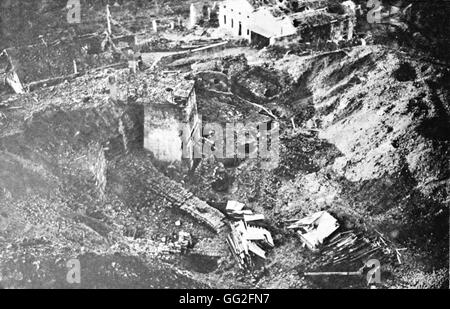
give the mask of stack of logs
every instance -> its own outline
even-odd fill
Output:
[[[392,250],[386,239],[381,235],[371,237],[365,236],[361,233],[357,233],[351,230],[337,234],[326,242],[328,243],[322,247],[320,257],[321,263],[332,265],[338,265],[354,263],[359,261],[364,262],[370,259],[377,259],[381,262],[390,259],[393,252],[398,253],[398,250]]]

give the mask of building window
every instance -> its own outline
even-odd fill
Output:
[[[250,35],[250,31],[251,30],[247,29],[247,35]]]
[[[224,14],[224,24],[226,24],[226,16]]]
[[[231,19],[231,26],[233,29],[234,25],[234,21],[235,20]]]

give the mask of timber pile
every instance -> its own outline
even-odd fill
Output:
[[[254,265],[253,257],[258,257],[266,260],[266,249],[274,248],[274,242],[270,232],[263,228],[256,226],[247,224],[244,220],[230,223],[231,233],[228,235],[227,240],[230,250],[235,259],[238,263],[240,268],[245,269],[252,269]]]
[[[379,261],[388,260],[394,251],[390,247],[387,240],[382,236],[369,237],[365,236],[361,233],[359,233],[349,230],[338,234],[331,238],[322,248],[320,252],[321,253],[320,262],[324,264],[333,265],[333,266],[358,262],[365,262],[370,259],[378,259]]]

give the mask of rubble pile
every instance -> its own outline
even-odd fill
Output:
[[[265,216],[258,214],[253,214],[252,210],[246,209],[244,211],[245,204],[235,201],[228,201],[226,208],[226,212],[232,221],[229,223],[231,231],[227,238],[228,244],[232,253],[239,265],[243,269],[252,269],[254,265],[253,257],[250,253],[263,259],[266,259],[266,255],[265,248],[274,248],[274,242],[271,233],[264,228],[257,225],[259,221],[263,221]]]
[[[67,41],[60,40],[53,42],[45,42],[34,45],[19,47],[7,48],[5,51],[11,60],[12,65],[12,69],[18,76],[20,80],[24,85],[36,82],[69,76],[94,69],[100,67],[118,63],[120,58],[114,58],[112,54],[104,53],[101,51],[94,53],[90,50],[93,48],[87,39],[82,39],[78,38]]]
[[[251,253],[260,258],[266,259],[266,251],[262,248],[273,248],[274,246],[273,240],[270,233],[265,229],[247,224],[245,221],[242,220],[234,223],[230,223],[231,232],[227,239],[229,245],[232,253],[241,268],[246,269],[252,269],[254,266],[254,262]]]

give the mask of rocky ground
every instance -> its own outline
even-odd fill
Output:
[[[253,72],[244,67],[235,78],[256,84],[237,94],[270,107],[281,116],[281,157],[279,166],[272,171],[262,170],[256,161],[247,161],[227,170],[233,182],[226,193],[210,192],[212,179],[204,176],[213,174],[214,166],[222,163],[202,164],[197,172],[204,180],[192,187],[193,192],[209,201],[218,202],[234,199],[244,202],[258,212],[264,213],[277,230],[279,243],[269,259],[261,285],[273,287],[279,284],[286,287],[310,286],[311,282],[298,278],[299,269],[315,269],[308,253],[299,248],[294,239],[285,235],[283,221],[325,209],[342,219],[350,227],[360,228],[369,234],[376,231],[388,236],[399,248],[407,247],[402,263],[395,262],[385,265],[386,286],[445,286],[448,260],[448,212],[449,158],[448,137],[444,132],[448,132],[448,89],[445,85],[449,75],[448,69],[423,62],[381,46],[370,46],[306,57],[290,56],[268,63],[264,70],[273,73],[270,79],[258,80],[249,75]],[[259,88],[275,90],[276,99],[258,96]],[[429,278],[420,284],[408,277],[412,273]],[[313,282],[319,286],[328,286],[326,282]]]
[[[91,288],[231,288],[248,287],[271,288],[365,288],[364,278],[347,278],[340,280],[326,277],[313,279],[304,276],[302,272],[334,268],[318,262],[318,256],[301,247],[297,238],[286,230],[285,220],[304,216],[319,210],[329,210],[348,228],[356,229],[368,235],[381,233],[397,248],[403,248],[401,262],[389,257],[382,264],[383,287],[394,288],[419,287],[431,288],[448,287],[448,238],[450,111],[449,98],[450,73],[449,68],[382,45],[374,45],[303,56],[267,49],[258,51],[248,47],[234,47],[206,57],[190,57],[170,63],[168,68],[191,73],[189,78],[196,79],[199,109],[204,122],[268,121],[275,117],[280,126],[280,157],[278,163],[262,169],[260,160],[220,160],[213,157],[205,158],[190,176],[154,167],[151,156],[140,148],[139,106],[131,102],[118,104],[109,100],[106,71],[94,72],[60,85],[42,88],[27,94],[2,96],[2,102],[7,107],[0,110],[0,284],[7,288],[56,288],[60,287]],[[175,207],[165,197],[157,196],[147,180],[160,178],[164,172],[210,205],[222,209],[227,200],[239,200],[267,218],[267,225],[275,239],[275,248],[252,274],[239,270],[225,244],[224,234],[218,235]],[[191,233],[194,245],[190,254],[167,253],[166,248],[175,242],[179,231]],[[66,280],[68,260],[78,258],[82,266],[82,285],[70,285]],[[180,36],[198,42],[212,37],[169,31],[165,43],[176,42]],[[127,29],[151,27],[125,11],[119,20],[128,22]],[[226,170],[227,181],[218,191],[216,169]],[[143,58],[150,64],[159,56],[147,51]],[[346,271],[356,271],[361,265],[348,265]]]

